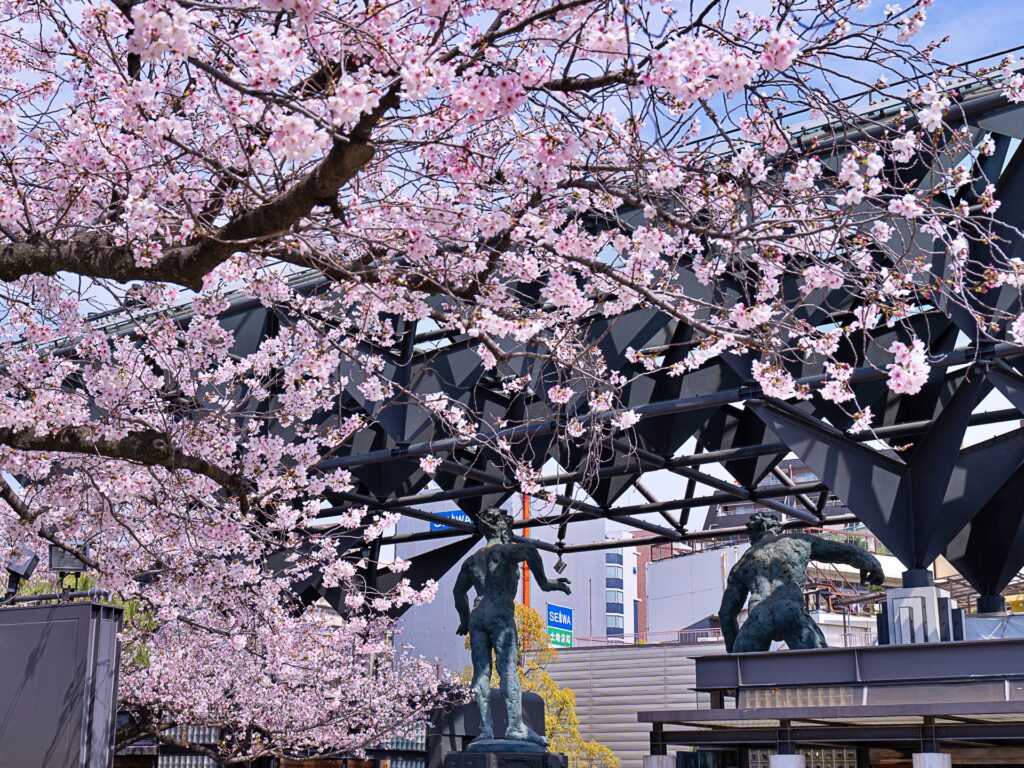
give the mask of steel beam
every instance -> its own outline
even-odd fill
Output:
[[[390,510],[412,518],[447,526],[458,530],[463,534],[478,535],[475,526],[428,512],[410,507],[395,507]],[[350,492],[344,492],[337,495],[351,501],[357,505],[364,505],[370,508],[380,508],[380,503],[373,498]],[[539,548],[548,551],[555,552],[556,548],[548,542],[534,539],[529,539],[519,536],[514,536],[513,540],[535,544]],[[323,512],[330,511],[337,508],[333,507]]]
[[[672,538],[677,541],[682,539],[682,535],[676,528],[671,528],[641,520],[631,516],[621,516],[614,518],[619,522],[637,529]]]
[[[693,454],[668,460],[666,469],[672,470],[679,467],[696,466],[789,451],[785,443],[777,442],[706,452],[699,449]],[[487,493],[515,490],[505,485],[493,484],[407,496],[378,503],[377,506],[390,509],[394,505],[411,505],[470,498]],[[934,420],[923,420],[901,424],[878,427],[870,434],[853,435],[850,439],[860,442],[869,441],[875,438],[899,438],[924,433],[930,428]],[[968,422],[972,426],[986,425],[1020,420],[1022,411],[1012,408],[973,414]],[[625,464],[597,468],[588,474],[600,478],[628,474],[636,474],[651,470],[645,468],[642,462],[634,461]],[[536,480],[542,487],[578,481],[589,475],[583,471],[543,475]],[[691,497],[697,481],[691,478],[687,485],[687,497]],[[684,506],[669,506],[664,509],[688,509]]]
[[[325,471],[385,462],[400,458],[413,458],[449,452],[475,444],[482,444],[495,440],[506,440],[513,442],[554,433],[559,428],[559,419],[552,419],[479,433],[469,436],[443,439],[329,459],[319,463],[316,467]],[[628,410],[644,419],[716,407],[760,396],[760,387],[752,385],[684,398],[656,402],[628,409],[617,409],[589,414],[582,419],[584,427],[603,425]],[[929,362],[933,370],[972,362],[983,353],[990,358],[1002,359],[1024,355],[1024,349],[1014,344],[1001,343],[982,350],[973,346],[957,349]],[[885,378],[889,373],[880,367],[864,366],[853,371],[848,381],[850,385]],[[829,378],[825,373],[798,378],[795,385],[813,390],[823,386]]]
[[[647,537],[630,541],[628,547],[634,547],[678,541],[686,542],[696,540],[714,539],[729,536],[744,536],[748,534],[745,526],[737,526],[687,533],[683,538],[659,536]],[[828,517],[823,520],[817,520],[812,524],[802,520],[787,521],[782,527],[787,530],[811,527],[825,527],[833,525],[843,525],[859,521],[855,514],[847,514]],[[575,552],[597,551],[623,547],[622,542],[594,542],[589,544],[572,545],[565,547],[563,552],[567,554]]]
[[[736,535],[746,535],[746,528],[741,526],[690,532],[684,530],[670,533],[664,528],[658,535],[631,541],[628,546],[710,539]],[[515,521],[513,529],[523,529],[546,525],[561,525],[594,518],[590,514],[575,513],[534,517],[527,521]],[[848,514],[823,518],[797,519],[783,524],[784,528],[820,527],[858,522],[856,515]],[[386,539],[383,543],[399,543],[424,540],[449,538],[467,534],[465,530],[451,530],[402,534]],[[623,546],[621,542],[609,541],[566,546],[562,551],[567,552],[612,549]],[[726,501],[719,496],[673,502],[659,502],[649,505],[660,507],[693,501],[695,506]],[[605,513],[605,518],[620,520],[623,516],[613,507]],[[763,505],[765,499],[755,502]],[[646,512],[660,511],[655,509]]]
[[[766,507],[805,522],[810,525],[814,525],[820,523],[820,517],[814,513],[799,509],[790,505],[770,499],[763,499],[759,503]]]
[[[717,463],[740,458],[750,458],[761,455],[784,452],[788,454],[789,450],[785,443],[775,442],[693,454],[692,456],[675,458],[671,462],[694,466],[707,463]],[[936,420],[932,419],[878,427],[870,432],[851,435],[850,439],[856,442],[870,442],[876,439],[889,439],[906,437],[926,433]],[[1012,421],[1019,421],[1022,417],[1022,411],[1015,408],[1008,408],[972,414],[968,426],[988,425]]]
[[[774,465],[770,471],[784,486],[791,487],[795,482],[785,471]],[[814,515],[819,516],[820,510],[818,510],[815,503],[805,494],[797,494],[796,498],[804,508]]]
[[[658,503],[658,499],[648,490],[642,481],[638,479],[634,483],[634,488],[645,498],[648,503]],[[685,531],[678,518],[674,518],[666,511],[660,509],[659,513],[672,527],[681,532]]]

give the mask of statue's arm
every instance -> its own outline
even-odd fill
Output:
[[[455,606],[459,616],[460,624],[457,630],[457,634],[463,635],[468,633],[469,616],[470,612],[468,594],[469,590],[472,585],[472,581],[468,560],[463,564],[456,581],[453,592],[454,596]]]
[[[738,633],[738,615],[742,609],[748,596],[748,590],[745,584],[739,579],[730,574],[719,611],[719,616],[724,641],[727,652],[732,652],[736,637]]]
[[[805,536],[811,543],[811,559],[821,562],[845,564],[863,571],[866,583],[880,586],[884,581],[884,574],[880,562],[871,554],[859,546],[847,543],[832,541],[814,536]]]
[[[544,591],[560,591],[570,594],[569,579],[565,578],[548,579],[545,570],[542,559],[536,547],[528,544],[520,544],[522,551],[521,555],[529,567],[539,587]]]

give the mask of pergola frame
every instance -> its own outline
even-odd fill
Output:
[[[348,469],[354,477],[354,491],[329,496],[322,517],[355,507],[389,511],[446,528],[384,537],[379,544],[459,540],[468,546],[479,536],[474,525],[423,510],[422,505],[450,500],[472,517],[481,507],[506,501],[521,488],[487,447],[500,440],[523,452],[538,473],[552,460],[562,469],[534,479],[561,511],[516,521],[517,530],[557,525],[558,543],[529,540],[558,555],[623,547],[622,540],[565,544],[567,526],[583,520],[610,519],[648,534],[629,545],[687,541],[736,535],[743,529],[687,530],[689,509],[738,501],[754,503],[785,515],[790,526],[820,526],[862,521],[912,569],[941,552],[962,565],[979,591],[998,590],[1002,576],[978,577],[987,549],[996,548],[1002,560],[1024,566],[1024,511],[1009,506],[1024,490],[1024,428],[975,449],[960,450],[968,427],[1019,422],[1024,412],[1024,347],[991,341],[957,347],[958,339],[978,339],[976,322],[961,306],[925,306],[906,322],[929,346],[930,377],[921,394],[896,397],[885,388],[888,346],[906,336],[906,327],[865,330],[865,350],[847,350],[853,372],[848,382],[859,398],[873,405],[881,425],[866,433],[849,434],[850,418],[818,397],[799,405],[767,399],[750,374],[751,359],[727,354],[679,377],[628,366],[626,349],[653,356],[675,354],[693,343],[691,328],[654,309],[632,310],[612,319],[596,315],[580,320],[610,365],[632,374],[619,409],[593,413],[580,392],[563,408],[555,408],[542,396],[552,381],[551,372],[519,358],[484,371],[469,336],[405,321],[399,352],[377,350],[399,394],[386,403],[369,403],[357,390],[362,371],[352,366],[338,371],[348,379],[333,415],[364,414],[367,426],[318,466],[321,470]],[[963,86],[948,120],[965,123],[975,144],[990,136],[997,147],[992,158],[975,161],[997,185],[998,218],[1009,231],[1024,224],[1024,105],[1011,105],[997,89]],[[221,320],[234,333],[236,355],[249,355],[281,328],[282,312],[239,294]],[[838,161],[850,140],[882,135],[903,104],[871,105],[862,126],[840,137],[812,128],[793,132],[795,137]],[[603,427],[625,410],[641,419],[628,436],[603,435],[598,466],[582,466],[580,451],[553,439],[571,417],[588,429]],[[450,437],[417,398],[439,391],[468,409],[482,427],[473,435]],[[985,476],[989,494],[951,486],[925,504],[919,491],[925,461],[950,477]],[[979,299],[974,311],[995,321],[1022,310],[1018,294],[1003,288]],[[856,309],[853,296],[830,294],[807,313],[818,325],[839,321]],[[651,494],[644,477],[666,471],[678,477],[683,491],[664,501]],[[790,371],[799,386],[814,392],[826,383],[826,373],[809,363],[795,363]],[[793,452],[818,476],[814,482],[794,482],[775,465]],[[331,291],[331,283],[314,271],[293,276],[293,284],[304,292]],[[907,439],[913,447],[905,463],[869,446]],[[435,579],[454,564],[452,543],[423,573]],[[502,376],[530,379],[526,395],[511,397],[501,387]],[[979,403],[997,389],[1014,407],[981,412]],[[842,498],[851,514],[825,515],[830,492]],[[850,482],[868,470],[882,478],[866,492]],[[979,191],[968,186],[949,202],[976,205]],[[442,459],[431,479],[418,464],[427,455]],[[623,505],[620,498],[631,487],[646,501]],[[641,220],[639,211],[622,210],[620,226]],[[130,333],[132,324],[111,322],[109,333]],[[724,480],[706,471],[716,464],[736,481]],[[177,321],[188,323],[187,307]],[[698,485],[713,491],[697,496]],[[922,170],[920,183],[932,183]]]

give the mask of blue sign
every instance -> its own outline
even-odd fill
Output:
[[[573,609],[552,604],[549,603],[547,607],[547,627],[552,628],[561,629],[571,633],[573,629]]]
[[[468,524],[474,523],[469,516],[461,510],[451,510],[434,513],[438,516],[445,518],[450,519]],[[430,531],[451,530],[452,526],[430,521]]]

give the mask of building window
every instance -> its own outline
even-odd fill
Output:
[[[607,564],[623,564],[623,557],[621,553],[606,553],[605,560]]]
[[[620,635],[624,634],[624,620],[622,616],[615,616],[611,615],[606,617],[606,628],[607,634],[611,635],[615,634]]]
[[[606,614],[613,614],[624,615],[624,600],[623,591],[619,589],[606,589]]]
[[[606,564],[606,577],[605,584],[606,588],[622,590],[623,586],[623,566],[615,564]]]

